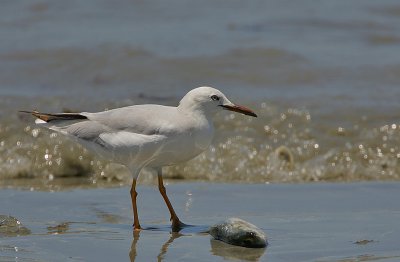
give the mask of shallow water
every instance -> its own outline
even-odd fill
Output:
[[[260,117],[256,119],[234,114],[222,113],[215,118],[218,134],[209,150],[191,162],[166,170],[167,177],[194,180],[261,183],[278,182],[399,180],[400,141],[398,122],[400,83],[400,18],[398,1],[305,1],[301,3],[284,1],[257,1],[249,3],[240,1],[178,4],[169,0],[168,4],[158,1],[143,2],[121,1],[116,4],[94,1],[82,3],[57,1],[4,2],[0,11],[0,114],[0,185],[53,190],[71,186],[94,187],[128,185],[130,178],[127,171],[98,158],[74,143],[52,133],[38,129],[30,117],[16,114],[18,110],[65,111],[94,111],[121,106],[144,103],[175,105],[188,90],[201,85],[212,85],[224,91],[231,100],[253,108]],[[154,177],[142,175],[142,183],[152,183]]]
[[[61,192],[35,192],[12,190],[0,190],[1,212],[18,218],[24,226],[31,230],[30,234],[16,237],[1,237],[0,242],[0,261],[176,261],[372,261],[398,261],[400,257],[398,246],[400,213],[398,202],[399,183],[372,183],[280,185],[248,185],[196,183],[183,183],[166,186],[177,212],[185,223],[193,225],[178,233],[170,234],[169,213],[155,187],[143,186],[138,187],[139,214],[142,226],[147,229],[137,234],[132,234],[129,188],[80,190]],[[239,217],[260,227],[267,235],[269,246],[265,249],[251,249],[232,246],[211,239],[209,235],[201,233],[209,226],[230,217]]]

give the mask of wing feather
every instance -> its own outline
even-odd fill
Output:
[[[170,115],[175,113],[174,107],[161,106],[157,105],[136,105],[95,113],[89,113],[85,112],[79,113],[61,113],[57,114],[49,113],[40,113],[36,111],[20,111],[31,114],[38,118],[36,122],[52,130],[60,132],[64,134],[97,144],[103,147],[126,147],[138,145],[148,142],[155,142],[165,137],[163,133],[170,125],[167,120]],[[164,115],[167,117],[159,117]]]

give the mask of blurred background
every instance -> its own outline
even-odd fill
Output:
[[[150,103],[177,105],[184,94],[196,86],[208,85],[218,88],[234,101],[254,109],[260,117],[251,118],[223,112],[214,119],[218,132],[210,149],[190,162],[166,169],[166,177],[176,181],[200,180],[205,181],[257,183],[335,181],[400,180],[400,121],[400,4],[398,0],[310,1],[271,0],[267,1],[188,1],[74,1],[21,1],[5,0],[0,4],[0,186],[47,190],[57,190],[73,187],[102,187],[128,185],[131,178],[126,169],[98,157],[74,142],[59,135],[36,127],[32,116],[17,114],[18,110],[37,110],[45,112],[65,112],[96,111],[134,104]],[[153,176],[141,176],[141,183],[153,183]]]

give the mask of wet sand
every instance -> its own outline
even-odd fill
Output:
[[[270,184],[260,185],[192,183],[170,184],[167,189],[177,211],[183,221],[194,226],[185,229],[177,234],[171,234],[168,221],[168,212],[156,188],[152,186],[139,186],[139,213],[142,225],[148,229],[136,234],[132,233],[129,191],[127,187],[106,189],[77,190],[60,192],[34,192],[9,189],[0,189],[0,214],[17,217],[30,231],[29,235],[0,238],[0,261],[193,261],[224,261],[228,260],[263,261],[398,261],[400,257],[398,246],[400,238],[400,208],[398,202],[399,183],[378,183],[323,184]],[[269,245],[267,249],[249,249],[231,246],[211,239],[209,235],[202,233],[206,227],[229,217],[239,217],[255,224],[267,233]]]

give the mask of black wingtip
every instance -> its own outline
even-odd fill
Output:
[[[21,110],[18,112],[23,113],[27,113],[31,114],[36,117],[46,122],[49,122],[55,120],[72,120],[87,119],[87,117],[78,113],[59,113],[55,114],[49,113],[41,113],[37,111],[29,111]]]

